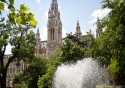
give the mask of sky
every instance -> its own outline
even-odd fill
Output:
[[[66,35],[66,33],[70,33],[72,32],[74,34],[76,30],[76,24],[78,19],[80,26],[83,35],[84,35],[91,29],[93,34],[95,34],[96,29],[96,25],[95,23],[97,20],[97,16],[101,19],[109,13],[111,11],[108,9],[101,9],[101,1],[103,0],[57,0],[59,10],[61,14],[62,27],[63,31],[62,30],[63,35],[63,39]],[[30,9],[29,13],[30,12],[32,12],[35,16],[35,18],[38,23],[36,28],[32,30],[34,30],[35,34],[39,26],[40,36],[42,41],[47,39],[47,25],[48,15],[48,11],[50,7],[52,0],[15,0],[15,2],[14,6],[18,9],[19,9],[21,4],[23,4],[29,7]],[[6,54],[9,54],[11,49],[9,45],[6,51]],[[7,6],[5,6],[5,13],[9,12],[7,8]]]

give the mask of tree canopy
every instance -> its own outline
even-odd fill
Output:
[[[125,70],[124,72],[125,66],[125,41],[124,36],[125,38],[125,25],[124,27],[125,21],[125,14],[124,16],[125,11],[124,9],[125,7],[124,2],[120,2],[120,6],[116,4],[118,4],[119,3],[115,0],[103,0],[102,3],[102,9],[107,8],[111,9],[111,10],[107,16],[103,18],[100,25],[102,25],[100,26],[106,30],[100,34],[102,35],[100,35],[96,40],[93,49],[93,53],[94,57],[98,59],[104,66],[106,66],[110,74],[113,79],[115,85],[124,85],[125,83],[124,76],[125,78]]]
[[[30,59],[34,57],[35,43],[35,35],[33,31],[30,29],[35,27],[37,23],[35,19],[34,20],[34,16],[30,11],[29,13],[29,8],[23,4],[21,6],[20,4],[20,9],[18,11],[14,6],[14,0],[0,0],[0,18],[1,16],[0,25],[0,80],[1,86],[2,88],[6,88],[6,78],[7,70],[9,66],[9,64],[13,62],[14,61],[19,61],[21,60],[28,61],[26,60],[30,58]],[[9,44],[12,48],[11,50],[12,56],[9,57],[8,60],[5,61],[4,57],[6,49]],[[8,12],[7,18],[6,18],[3,16],[2,15],[3,11],[5,11],[5,6],[6,4],[9,10],[9,14]],[[6,20],[4,19],[8,19]]]
[[[13,25],[26,25],[27,20],[29,20],[30,25],[34,27],[35,27],[37,23],[35,19],[34,20],[34,16],[30,11],[29,13],[29,9],[28,6],[23,5],[25,4],[20,5],[20,9],[19,10],[14,7],[14,0],[0,0],[0,15],[2,15],[2,11],[6,10],[5,9],[5,5],[7,5],[9,10],[9,14],[7,15],[10,23]],[[5,17],[1,17],[1,21],[0,22],[4,21]]]

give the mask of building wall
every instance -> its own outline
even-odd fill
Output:
[[[11,63],[10,64],[7,71],[6,84],[7,87],[12,87],[12,80],[14,76],[15,73],[21,72],[25,70],[26,70],[27,66],[28,65],[24,62],[22,61],[18,62],[20,63],[20,66],[15,65],[18,63],[15,61]],[[9,55],[5,55],[4,58],[4,64],[6,64],[8,60],[8,58],[12,56],[12,54],[7,54]]]

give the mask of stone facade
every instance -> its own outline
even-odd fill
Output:
[[[60,17],[60,13],[58,9],[58,5],[57,0],[52,0],[52,2],[50,8],[48,12],[48,16],[47,31],[47,41],[40,41],[40,37],[39,28],[37,31],[36,36],[36,40],[37,44],[35,48],[36,48],[35,53],[35,55],[41,55],[48,58],[55,52],[56,48],[58,48],[62,43],[62,23]]]
[[[20,61],[20,62],[12,62],[12,63],[10,63],[9,67],[8,67],[8,70],[7,70],[6,85],[7,87],[12,87],[12,79],[13,79],[15,73],[21,72],[24,71],[27,68],[27,64],[24,62],[23,61]],[[12,56],[12,54],[9,54],[4,56],[4,64],[6,64],[6,61],[8,61],[8,58]],[[19,64],[17,65],[17,63]],[[18,66],[19,65],[19,66]]]
[[[47,58],[51,57],[52,53],[53,55],[54,53],[56,49],[56,48],[60,47],[60,45],[64,42],[64,38],[62,38],[62,23],[60,17],[60,13],[58,9],[58,5],[57,0],[52,0],[52,2],[50,8],[48,12],[48,16],[47,29],[47,40],[45,41],[41,41],[40,37],[39,28],[38,29],[36,35],[36,40],[37,44],[36,46],[35,55],[40,55]],[[76,26],[76,31],[74,35],[78,37],[79,39],[82,35],[82,31],[81,33],[79,21],[77,21]],[[99,37],[102,30],[100,27],[100,22],[99,18],[97,18],[96,27],[97,25],[96,33],[96,37]]]
[[[47,29],[47,40],[45,41],[41,41],[40,37],[39,28],[37,29],[36,38],[36,42],[37,44],[35,48],[36,49],[35,51],[35,55],[40,55],[47,58],[51,57],[51,55],[53,55],[56,49],[56,48],[60,47],[60,45],[64,42],[64,38],[62,38],[62,23],[60,17],[60,13],[58,9],[58,5],[57,0],[52,0],[52,2],[50,8],[48,12],[48,16]],[[79,22],[77,21],[75,36],[77,36],[79,39],[82,35],[82,31],[81,33]]]
[[[48,58],[55,52],[56,48],[60,46],[62,43],[62,23],[60,17],[60,12],[58,10],[58,5],[57,0],[52,0],[52,2],[48,13],[48,17],[47,30],[47,47],[46,52],[47,58]]]

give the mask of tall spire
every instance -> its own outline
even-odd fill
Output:
[[[37,28],[36,39],[36,46],[35,55],[37,55],[41,53],[40,51],[41,49],[41,42],[40,44],[41,39],[40,38],[39,27]]]
[[[58,9],[58,5],[57,0],[52,0],[52,2],[50,8],[48,12],[48,17],[47,30],[48,28],[47,33],[47,50],[46,54],[47,52],[47,57],[50,57],[55,51],[57,46],[58,48],[62,43],[62,23],[60,17],[60,13]]]
[[[39,32],[39,27],[38,25],[37,32],[38,34]]]
[[[56,2],[57,4],[57,0],[52,0],[52,2]]]
[[[77,19],[77,27],[81,27],[79,25],[79,21]]]

